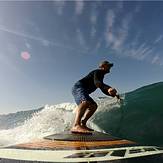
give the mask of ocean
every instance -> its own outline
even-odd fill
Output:
[[[130,92],[125,93],[121,95],[123,102],[118,101],[116,98],[104,97],[95,99],[98,105],[98,109],[88,123],[88,127],[89,126],[98,131],[111,134],[114,136],[134,141],[141,144],[163,146],[163,100],[162,96],[163,88],[163,82],[157,83],[142,87]],[[33,140],[39,139],[48,135],[65,131],[70,129],[75,115],[76,103],[62,103],[55,105],[46,105],[38,109],[26,111],[22,111],[5,115],[0,115],[0,146],[7,146],[19,143],[27,142]]]

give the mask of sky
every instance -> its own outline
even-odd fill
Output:
[[[159,1],[82,1],[74,1],[9,1],[0,1],[0,100],[0,114],[12,113],[18,111],[34,109],[41,107],[47,104],[52,105],[67,102],[74,102],[71,92],[73,84],[94,69],[98,68],[99,61],[107,60],[115,64],[110,73],[105,76],[104,83],[105,83],[117,89],[119,93],[124,93],[129,92],[146,85],[163,81],[163,2]],[[98,89],[91,97],[105,96]]]

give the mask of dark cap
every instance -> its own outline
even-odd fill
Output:
[[[103,65],[107,65],[106,64],[110,66],[111,68],[113,65],[113,63],[109,63],[111,62],[104,60],[106,61],[101,61],[99,65],[100,69]]]

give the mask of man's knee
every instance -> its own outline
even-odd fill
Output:
[[[95,102],[86,101],[82,101],[82,105],[84,105],[84,106],[89,108],[90,109],[96,110],[98,106]]]
[[[80,105],[82,105],[84,107],[88,108],[89,107],[91,103],[88,101],[81,101]]]
[[[89,108],[91,110],[92,110],[96,111],[98,106],[95,102],[94,103],[90,103]]]

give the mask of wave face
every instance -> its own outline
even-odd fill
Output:
[[[123,99],[123,103],[118,102],[116,98],[108,98],[110,97],[96,99],[98,105],[98,109],[95,114],[91,119],[88,124],[91,127],[98,131],[110,133],[115,136],[135,141],[141,143],[151,145],[156,145],[163,146],[163,119],[162,121],[163,113],[163,101],[162,97],[163,87],[163,82],[154,84],[143,87],[131,92],[121,95]],[[74,114],[76,106],[74,103],[63,103],[61,104],[49,106],[47,105],[39,109],[33,110],[24,112],[24,111],[13,114],[5,115],[0,115],[0,144],[1,146],[14,144],[31,141],[32,140],[39,139],[45,136],[71,129],[72,124],[75,114]],[[6,126],[2,124],[4,124],[4,118],[6,121]]]
[[[111,111],[106,110],[106,111],[101,113],[95,118],[94,122],[98,124],[98,126],[102,128],[104,131],[109,132],[116,136],[129,139],[137,142],[140,143],[151,145],[156,145],[163,146],[163,96],[162,98],[163,90],[163,82],[159,82],[161,83],[157,83],[143,87],[131,92],[125,94],[125,98],[123,103],[120,108],[116,109],[116,108],[111,110]]]

